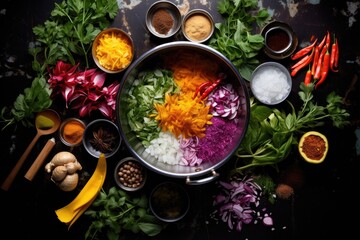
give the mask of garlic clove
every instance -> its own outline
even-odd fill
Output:
[[[64,166],[58,166],[54,168],[52,172],[51,179],[56,182],[62,181],[66,176],[67,174],[67,168]]]
[[[75,189],[78,183],[79,177],[77,173],[73,173],[75,174],[70,174],[66,175],[66,176],[59,184],[58,182],[58,187],[62,190],[67,192]]]

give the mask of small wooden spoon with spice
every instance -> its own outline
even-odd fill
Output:
[[[10,187],[20,169],[36,143],[41,136],[51,134],[57,131],[59,128],[61,121],[60,117],[57,112],[51,109],[47,109],[38,113],[35,119],[35,124],[37,131],[37,133],[34,138],[25,151],[12,170],[1,186],[3,190],[7,191]]]

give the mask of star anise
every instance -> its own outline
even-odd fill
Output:
[[[99,127],[97,130],[93,131],[93,139],[89,140],[90,144],[92,145],[94,149],[103,153],[105,153],[113,151],[116,140],[116,136],[112,132],[107,129],[103,129],[102,127]]]

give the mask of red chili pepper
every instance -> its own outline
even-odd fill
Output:
[[[337,53],[337,45],[336,40],[335,38],[331,48],[330,61],[330,67],[331,71],[336,72],[338,72],[338,69],[335,69],[335,60]]]
[[[323,65],[322,63],[321,72],[321,76],[320,80],[316,82],[315,88],[316,88],[325,81],[325,80],[327,76],[329,71],[330,61],[330,55],[328,50],[327,50],[325,55],[324,56]]]
[[[338,40],[335,36],[336,50],[336,54],[334,62],[334,67],[338,68],[336,67],[338,67],[339,55],[339,45]]]
[[[315,73],[316,68],[320,53],[319,46],[316,46],[314,50],[315,51],[313,61],[311,72],[313,76]]]
[[[222,78],[220,78],[218,79],[207,88],[206,89],[202,94],[200,98],[202,100],[206,98],[219,84],[220,83]]]
[[[314,76],[314,79],[317,80],[321,77],[322,64],[327,51],[328,47],[326,44],[321,51],[318,61],[316,64],[317,64],[316,69]]]
[[[203,83],[197,87],[197,88],[194,94],[193,99],[195,99],[199,93],[201,95],[205,90],[205,89],[211,85],[213,83],[209,82],[205,82]]]
[[[312,76],[311,69],[311,68],[309,64],[309,68],[307,72],[306,73],[304,81],[305,86],[306,86],[311,83]]]
[[[317,39],[315,39],[315,40],[312,44],[308,46],[303,48],[291,56],[291,59],[294,60],[298,59],[304,56],[310,52],[313,48],[317,42]]]
[[[292,69],[291,76],[294,77],[297,73],[299,70],[308,65],[309,65],[312,60],[314,53],[314,52],[313,50],[311,54],[306,56],[302,59],[296,64],[292,67],[290,68]]]
[[[312,58],[314,51],[311,51],[313,52],[309,55],[307,55],[304,57],[299,61],[292,66],[291,69],[297,68],[299,66],[307,62],[308,60],[309,62],[309,58]],[[311,59],[310,60],[311,62]]]
[[[324,45],[327,38],[327,35],[325,35],[321,42],[320,42],[318,46],[319,46],[319,50],[321,50]]]
[[[326,44],[329,48],[331,45],[331,38],[330,33],[331,32],[327,31],[326,38]]]

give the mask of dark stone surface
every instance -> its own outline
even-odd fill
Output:
[[[330,75],[322,88],[318,90],[317,100],[322,101],[330,91],[335,91],[345,98],[345,103],[351,114],[351,125],[344,129],[320,128],[328,137],[330,148],[326,161],[320,165],[309,165],[293,156],[293,160],[280,165],[281,174],[285,172],[295,163],[301,171],[301,181],[296,189],[294,197],[289,200],[278,200],[272,205],[268,206],[275,223],[274,228],[264,227],[260,224],[245,226],[242,232],[228,232],[226,224],[215,224],[209,220],[213,195],[216,191],[214,182],[199,186],[186,186],[191,198],[191,208],[188,215],[178,223],[172,224],[158,236],[151,239],[191,239],[204,240],[221,239],[278,240],[323,239],[337,235],[344,239],[351,239],[350,235],[356,233],[356,227],[353,221],[358,206],[357,189],[357,178],[359,157],[356,153],[356,137],[354,132],[359,126],[359,60],[360,56],[359,31],[359,13],[353,15],[348,9],[348,3],[360,5],[359,1],[323,1],[319,4],[312,5],[303,1],[294,1],[294,5],[286,4],[287,1],[275,1],[265,0],[260,2],[262,6],[274,11],[274,19],[289,23],[298,36],[300,45],[308,41],[312,35],[321,36],[328,30],[337,34],[340,44],[340,73]],[[0,196],[1,203],[0,214],[2,220],[1,235],[14,239],[83,239],[89,223],[84,216],[70,230],[57,219],[54,210],[69,202],[76,196],[76,192],[70,193],[60,192],[47,178],[43,172],[39,172],[31,183],[22,177],[32,163],[28,160],[19,173],[11,189],[7,192],[1,191]],[[33,40],[32,27],[42,23],[48,16],[53,7],[53,1],[38,0],[34,1],[17,1],[5,0],[0,3],[1,48],[0,57],[0,107],[11,105],[19,93],[31,84],[32,77],[31,66],[31,56],[27,54],[28,44]],[[168,40],[161,40],[150,36],[145,25],[145,12],[153,1],[143,1],[132,9],[122,8],[112,25],[122,28],[131,33],[136,46],[136,58],[149,49],[166,41],[184,40],[180,33]],[[6,129],[0,132],[0,179],[2,182],[35,135],[35,130],[19,126]],[[199,7],[209,10],[213,15],[215,21],[222,20],[216,10],[216,1],[179,1],[183,3],[190,2],[190,9]],[[77,148],[77,155],[82,156],[86,171],[90,172],[94,169],[96,160],[86,155],[85,149]],[[155,184],[168,179],[155,173],[150,172],[148,177],[149,181],[143,191],[148,193]],[[292,93],[289,98],[296,106],[298,86],[306,74],[302,71],[294,80]],[[113,185],[112,174],[116,161],[108,161],[109,173],[103,188],[107,188]],[[47,139],[41,138],[28,158],[35,159]],[[109,160],[130,155],[123,145],[118,156]],[[144,237],[130,235],[119,239],[144,239]],[[230,163],[219,169],[220,174],[225,173]],[[298,10],[295,15],[288,8],[297,5]],[[289,59],[279,61],[287,67],[291,64]],[[64,149],[59,141],[53,151]],[[350,27],[349,20],[352,16],[357,20]],[[261,55],[262,61],[271,61],[265,55]],[[172,180],[184,184],[184,179],[171,179]],[[132,1],[124,1],[127,5]]]

